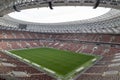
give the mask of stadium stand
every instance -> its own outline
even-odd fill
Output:
[[[28,32],[13,31],[11,32],[13,33],[9,34],[12,37],[4,37],[3,33],[6,33],[4,34],[8,35],[9,31],[10,33],[11,31],[5,30],[6,31],[2,31],[1,35],[3,36],[3,38],[1,38],[0,44],[2,45],[1,48],[1,49],[6,50],[19,49],[26,48],[43,47],[48,47],[57,48],[63,50],[67,50],[80,53],[80,52],[90,54],[102,55],[103,57],[102,59],[93,66],[87,70],[86,71],[86,72],[80,75],[77,79],[77,80],[81,80],[81,79],[85,80],[92,79],[94,75],[94,80],[96,80],[99,78],[105,80],[106,78],[107,77],[111,79],[116,79],[117,75],[113,76],[114,77],[108,76],[106,76],[107,74],[104,76],[103,76],[105,72],[110,71],[118,71],[119,69],[119,67],[114,65],[117,63],[112,61],[116,54],[120,52],[119,41],[118,42],[115,40],[115,42],[109,40],[114,36],[114,39],[117,39],[120,37],[120,36],[112,34],[110,35],[111,34],[106,35],[108,34],[103,35],[99,34],[87,34],[93,38],[93,41],[91,38],[91,41],[88,37],[84,37],[88,35],[86,34],[81,34],[83,35],[77,34],[76,35],[70,34],[44,34]],[[8,61],[4,61],[4,62],[20,66],[15,68],[11,67],[8,67],[6,68],[15,71],[19,71],[26,72],[34,75],[30,75],[33,77],[25,77],[25,79],[34,79],[35,77],[40,79],[41,80],[43,79],[44,80],[44,78],[45,72],[44,75],[41,71],[39,74],[39,71],[33,69],[27,65],[15,60],[10,57],[6,55],[1,53],[1,58],[8,59],[10,60]],[[13,36],[12,35],[13,34],[17,34],[17,38]],[[114,64],[113,68],[108,66],[111,65]],[[74,37],[79,37],[79,40],[75,40],[78,39]],[[48,79],[45,78],[47,80],[52,80],[52,78]],[[21,34],[21,32],[24,37],[23,37],[19,34]],[[29,34],[32,37],[28,37]],[[40,37],[35,37],[35,35],[38,36]],[[23,77],[19,79],[24,79]],[[36,75],[33,74],[35,73]],[[100,36],[100,40],[99,38]],[[40,74],[42,73],[42,75]]]
[[[38,80],[36,79],[45,80],[53,80],[55,79],[42,72],[28,65],[27,64],[15,59],[15,58],[12,57],[5,54],[6,53],[0,52],[0,60],[2,60],[1,64],[0,68],[1,66],[1,71],[0,69],[1,74],[0,77],[4,79],[5,78],[5,80],[6,80],[7,77],[7,79],[18,80]]]

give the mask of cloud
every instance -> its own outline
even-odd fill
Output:
[[[53,8],[55,9],[51,10],[48,8],[41,8],[37,9],[39,8],[32,9],[24,10],[20,12],[14,12],[9,14],[9,16],[10,16],[17,19],[25,21],[33,22],[42,23],[53,23],[66,22],[71,21],[82,20],[91,18],[99,16],[106,13],[111,9],[107,8],[102,8],[92,9],[92,7],[73,7],[75,6],[70,7],[66,6],[68,7],[55,7]]]

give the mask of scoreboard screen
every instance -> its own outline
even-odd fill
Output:
[[[25,24],[19,24],[19,29],[26,29],[27,27],[27,25]]]

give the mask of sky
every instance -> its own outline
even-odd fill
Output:
[[[92,7],[88,7],[70,6],[72,7],[68,6],[66,7],[62,6],[64,7],[52,7],[55,9],[51,10],[47,7],[43,8],[38,8],[23,10],[20,12],[14,12],[9,14],[9,16],[13,17],[13,18],[26,21],[30,22],[43,23],[55,23],[66,22],[70,21],[83,20],[92,18],[102,15],[106,13],[111,9],[107,8],[102,8],[98,7],[97,9],[93,9]]]

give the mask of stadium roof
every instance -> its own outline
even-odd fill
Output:
[[[1,27],[1,29],[10,29],[21,30],[32,31],[39,32],[43,32],[50,33],[48,32],[59,33],[110,33],[119,34],[120,32],[120,10],[119,12],[120,5],[120,1],[118,0],[1,0],[0,3],[0,17],[1,15],[0,24],[5,27]],[[95,18],[79,21],[75,21],[62,23],[54,24],[47,24],[33,23],[21,21],[13,19],[8,16],[5,15],[7,14],[16,11],[18,12],[24,9],[34,8],[43,7],[49,7],[51,9],[55,6],[93,6],[95,8],[99,7],[103,7],[112,8],[109,12],[101,16]],[[20,28],[20,26],[27,27],[25,28]],[[2,17],[3,16],[5,17]]]

